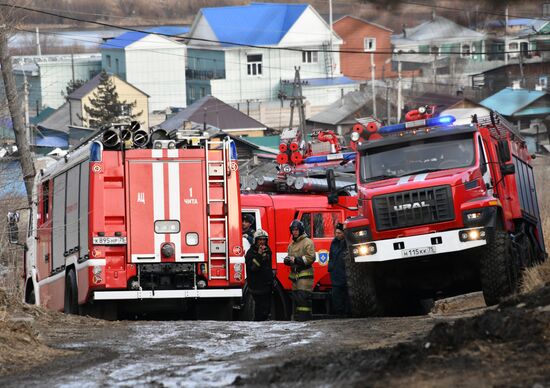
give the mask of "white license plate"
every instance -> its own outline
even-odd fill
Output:
[[[127,244],[127,237],[116,237],[96,236],[98,237],[93,237],[93,244],[96,245],[122,245]]]
[[[436,249],[432,246],[433,247],[425,247],[417,248],[405,249],[401,251],[401,254],[403,258],[428,255],[434,254],[436,253]]]

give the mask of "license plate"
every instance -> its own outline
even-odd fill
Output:
[[[436,253],[436,249],[432,246],[433,247],[425,247],[417,248],[405,249],[401,251],[401,254],[403,258],[428,255],[434,254]]]
[[[127,244],[127,237],[116,237],[96,236],[98,237],[93,237],[93,244],[96,245],[123,245]]]

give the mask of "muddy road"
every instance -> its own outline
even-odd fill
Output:
[[[484,309],[480,296],[475,294],[439,303],[430,315],[414,317],[354,319],[329,319],[304,323],[292,322],[144,321],[105,322],[83,317],[67,317],[57,313],[35,319],[28,316],[16,316],[11,320],[24,322],[40,332],[40,341],[61,352],[54,357],[48,356],[35,366],[20,365],[0,379],[1,387],[40,386],[78,387],[87,386],[176,386],[207,387],[232,385],[247,386],[273,385],[278,386],[378,386],[397,383],[414,386],[439,385],[444,382],[455,385],[517,385],[550,384],[550,289],[536,301],[519,301],[500,311]],[[527,338],[515,337],[505,330],[516,332],[521,326]],[[489,341],[473,334],[479,331],[494,334]],[[516,325],[508,329],[501,327],[504,321]],[[496,313],[499,318],[485,319],[486,314]],[[511,373],[508,361],[519,367]],[[491,376],[484,373],[491,364]],[[452,331],[464,326],[459,335]],[[510,351],[509,344],[519,351]],[[519,374],[529,374],[527,379]],[[510,309],[515,313],[505,314]]]

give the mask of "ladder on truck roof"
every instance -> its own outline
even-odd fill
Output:
[[[208,280],[220,279],[225,280],[229,280],[228,245],[228,212],[227,199],[228,195],[227,188],[227,163],[229,142],[227,136],[221,140],[205,140],[206,164],[206,191],[207,225],[208,253]]]

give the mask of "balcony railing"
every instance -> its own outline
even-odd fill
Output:
[[[204,70],[186,69],[186,79],[201,80],[224,79],[225,79],[225,70]]]

